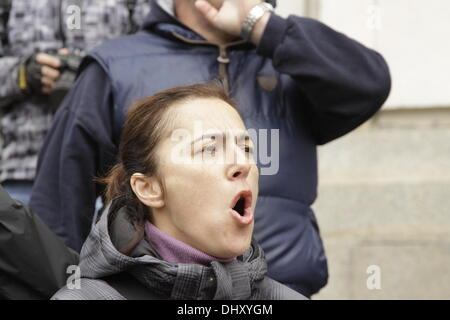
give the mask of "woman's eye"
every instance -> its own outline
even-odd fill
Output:
[[[246,153],[253,153],[253,149],[249,146],[244,146],[243,148]]]
[[[214,155],[216,151],[216,146],[214,145],[209,145],[211,146],[203,147],[202,152],[207,154]]]

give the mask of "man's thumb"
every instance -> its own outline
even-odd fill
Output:
[[[199,0],[195,1],[195,8],[205,16],[207,20],[213,24],[215,24],[218,13],[218,10],[214,7],[208,2],[204,0]]]

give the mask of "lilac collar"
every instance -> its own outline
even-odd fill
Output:
[[[208,265],[213,261],[226,262],[234,260],[235,258],[228,259],[226,260],[217,258],[209,255],[171,236],[159,229],[148,221],[145,226],[146,239],[163,259],[168,262],[175,263],[195,264]]]

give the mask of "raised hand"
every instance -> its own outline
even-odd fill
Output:
[[[196,7],[213,26],[231,35],[236,36],[240,35],[242,23],[249,12],[254,6],[262,2],[261,0],[223,0],[223,2],[219,8],[217,8],[213,5],[214,1],[198,0],[194,3]]]

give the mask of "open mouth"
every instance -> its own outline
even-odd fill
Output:
[[[253,221],[253,213],[251,209],[252,201],[252,193],[249,189],[238,193],[234,198],[231,204],[231,211],[232,215],[240,224],[247,225]]]
[[[233,206],[233,210],[234,210],[240,214],[238,215],[244,216],[245,212],[244,213],[245,207],[245,197],[243,196],[241,196],[234,207]]]

